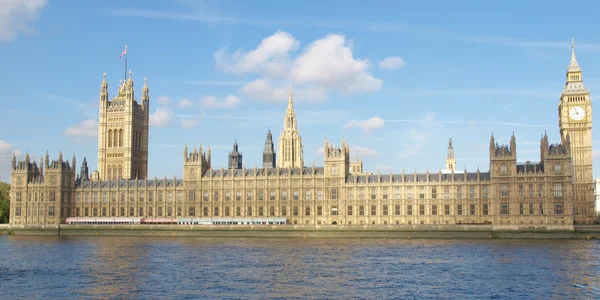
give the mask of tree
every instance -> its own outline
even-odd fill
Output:
[[[2,182],[0,182],[0,224],[8,223],[9,221],[9,197],[10,185],[6,183]]]

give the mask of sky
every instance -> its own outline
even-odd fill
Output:
[[[267,131],[271,128],[277,145],[287,105],[288,86],[292,83],[299,130],[304,144],[305,165],[323,165],[322,147],[326,138],[339,145],[343,137],[350,142],[352,159],[362,158],[365,170],[382,174],[444,169],[448,140],[452,137],[458,170],[489,170],[489,142],[492,132],[498,143],[509,143],[513,131],[516,137],[518,162],[539,161],[540,138],[546,131],[551,143],[559,141],[557,111],[574,38],[577,58],[583,72],[583,81],[593,97],[600,88],[600,38],[597,34],[599,1],[570,1],[576,11],[567,11],[564,1],[474,1],[173,1],[132,1],[0,0],[0,128],[0,181],[9,181],[12,152],[22,159],[27,151],[35,159],[47,151],[55,160],[61,150],[65,157],[86,157],[91,170],[97,169],[97,122],[100,84],[106,71],[110,93],[116,93],[119,81],[124,78],[124,60],[117,58],[127,44],[127,71],[131,70],[138,99],[146,77],[150,88],[151,124],[149,136],[149,177],[182,177],[184,144],[212,146],[212,168],[227,167],[227,155],[236,139],[246,167],[260,166]],[[593,128],[594,177],[600,177],[600,139]]]

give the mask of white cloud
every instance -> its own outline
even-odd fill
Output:
[[[238,106],[241,102],[239,98],[233,95],[229,95],[223,100],[222,101],[218,100],[218,98],[214,96],[210,96],[204,97],[200,100],[200,103],[201,107],[206,108],[233,108]]]
[[[402,68],[406,65],[405,64],[404,60],[400,57],[394,56],[391,56],[387,57],[383,60],[379,62],[379,67],[380,69],[389,70],[393,70]]]
[[[12,160],[13,152],[18,156],[20,155],[20,151],[14,148],[14,146],[6,141],[0,140],[0,181],[8,182],[10,181],[11,171],[10,165]]]
[[[69,127],[64,131],[65,135],[70,136],[83,136],[94,137],[98,136],[98,120],[95,118],[89,119],[85,121],[74,126]]]
[[[365,132],[370,132],[376,129],[383,128],[385,123],[384,120],[376,116],[366,120],[358,121],[353,121],[347,122],[344,126],[345,129],[358,128],[362,129]]]
[[[350,153],[351,157],[355,157],[366,158],[378,156],[381,154],[379,152],[373,149],[368,148],[360,146],[351,146],[350,149]]]
[[[0,41],[5,42],[9,42],[15,39],[20,33],[30,33],[34,31],[30,25],[39,18],[41,12],[46,6],[49,0],[0,0]]]
[[[150,126],[157,127],[164,127],[168,125],[171,121],[173,117],[173,113],[168,109],[164,107],[158,107],[155,112],[150,114]]]
[[[323,38],[318,40],[307,46],[302,54],[296,58],[290,75],[295,82],[314,84],[318,86],[349,93],[375,90],[381,88],[382,84],[382,80],[374,78],[368,71],[370,67],[370,60],[359,60],[354,58],[350,44],[352,43],[346,41],[345,36],[336,34],[331,34]]]
[[[372,63],[367,59],[354,59],[351,45],[352,41],[346,40],[345,36],[337,34],[331,34],[315,41],[304,48],[302,53],[293,58],[291,54],[299,48],[299,43],[290,33],[279,31],[263,40],[256,49],[246,52],[240,49],[229,55],[224,49],[217,51],[214,56],[217,68],[225,73],[244,74],[251,73],[261,76],[251,81],[242,88],[242,92],[251,98],[269,102],[278,101],[282,102],[287,100],[289,82],[294,84],[294,100],[321,102],[326,99],[329,92],[336,92],[348,94],[378,90],[382,85],[382,80],[374,77],[369,72]]]
[[[158,96],[157,99],[157,103],[160,105],[167,105],[169,104],[171,99],[169,97],[165,96]]]
[[[284,83],[273,85],[270,80],[262,79],[255,79],[242,88],[242,93],[253,99],[269,103],[275,103],[287,101],[289,93],[289,86]],[[306,87],[302,88],[293,88],[293,99],[301,99],[310,102],[323,102],[327,97],[327,90],[313,87]]]
[[[231,54],[227,54],[225,49],[221,49],[214,54],[217,68],[225,72],[237,74],[250,73],[262,73],[271,76],[282,76],[288,68],[289,58],[289,53],[298,49],[299,43],[291,34],[281,31],[277,31],[276,33],[263,39],[256,49],[249,52],[244,52],[240,49]]]
[[[184,98],[178,102],[177,106],[181,108],[189,108],[195,106],[194,102],[186,98]]]

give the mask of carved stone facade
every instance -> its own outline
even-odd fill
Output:
[[[189,152],[186,145],[183,152],[183,178],[137,179],[123,167],[126,176],[108,176],[107,168],[100,165],[100,179],[87,179],[87,161],[76,179],[75,157],[71,164],[62,160],[62,153],[57,160],[50,163],[47,156],[42,168],[30,160],[29,155],[19,162],[12,157],[11,224],[15,226],[57,225],[68,217],[148,217],[152,218],[251,217],[286,217],[291,224],[304,225],[334,224],[345,225],[493,224],[497,228],[515,229],[529,227],[572,229],[574,221],[584,223],[591,219],[594,197],[587,198],[585,187],[591,166],[588,148],[591,152],[591,112],[589,93],[573,94],[572,88],[566,88],[559,106],[561,143],[550,144],[544,132],[540,141],[540,162],[517,163],[517,142],[513,134],[508,144],[498,144],[492,134],[489,146],[489,172],[459,172],[455,170],[456,161],[452,144],[448,146],[447,170],[421,173],[403,171],[399,174],[363,173],[361,160],[350,161],[350,147],[348,141],[342,140],[339,148],[326,139],[322,167],[303,166],[302,145],[296,122],[291,93],[280,139],[277,168],[271,165],[276,156],[268,137],[263,156],[263,168],[246,168],[212,169],[210,145],[205,151],[201,145]],[[101,108],[101,133],[113,129],[128,128],[124,122],[102,114],[106,106]],[[109,139],[100,137],[99,160],[106,165],[114,160],[106,154],[113,153],[108,145]],[[570,66],[567,86],[579,85],[580,73]],[[583,119],[573,120],[570,111],[574,106],[583,106],[586,112]],[[138,111],[147,111],[147,92]],[[133,110],[126,110],[123,103],[123,112],[129,111],[129,120],[137,113]],[[114,99],[133,99],[128,93]],[[137,157],[128,158],[135,169]],[[147,148],[147,135],[142,135],[143,145]],[[271,159],[264,159],[267,153]]]
[[[582,72],[575,55],[574,42],[572,42],[572,50],[570,63],[567,70],[566,77],[566,84],[561,95],[558,110],[560,134],[562,140],[570,139],[573,164],[574,198],[574,218],[577,223],[586,224],[593,222],[595,209],[592,167],[592,102],[589,91],[585,87],[582,80]]]
[[[100,179],[105,180],[132,179],[146,179],[148,170],[148,137],[149,115],[149,90],[145,79],[140,103],[135,99],[134,94],[133,82],[130,71],[128,79],[120,83],[117,97],[109,101],[108,96],[108,86],[105,73],[101,86],[100,97],[98,148],[98,167]]]

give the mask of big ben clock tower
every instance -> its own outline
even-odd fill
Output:
[[[563,141],[569,138],[571,147],[573,170],[574,195],[573,204],[573,213],[575,224],[588,224],[593,222],[595,211],[595,203],[593,191],[592,156],[592,104],[589,92],[584,86],[582,79],[582,73],[575,56],[574,41],[572,41],[572,51],[571,58],[566,75],[566,84],[562,93],[558,109],[560,134]]]

